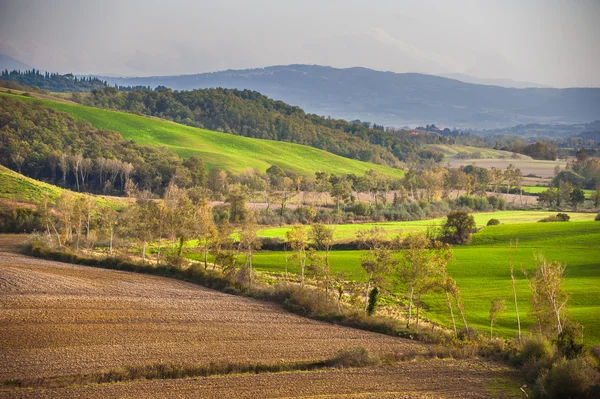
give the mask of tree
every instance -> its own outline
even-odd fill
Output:
[[[518,306],[516,287],[515,281],[514,270],[515,256],[518,249],[518,238],[514,244],[514,248],[511,240],[509,251],[509,261],[510,273],[512,285],[514,300],[517,321],[518,331],[518,339],[521,343],[521,327],[520,318]]]
[[[382,284],[385,278],[387,273],[394,262],[390,249],[386,247],[385,237],[385,233],[383,229],[378,227],[374,227],[370,229],[359,230],[356,234],[360,246],[364,251],[361,255],[361,265],[365,272],[367,279],[364,300],[364,309],[367,310],[368,302],[368,296],[372,285]]]
[[[313,224],[309,232],[309,237],[315,244],[317,248],[325,251],[325,264],[326,280],[329,281],[330,279],[330,272],[329,253],[334,242],[334,236],[335,228],[322,224]],[[329,284],[326,284],[326,297],[328,297]]]
[[[538,324],[539,332],[549,334],[555,330],[557,337],[563,330],[567,319],[566,308],[568,297],[562,288],[562,281],[566,267],[567,266],[557,261],[548,262],[542,254],[539,254],[534,258],[537,265],[535,275],[530,279],[528,278],[529,285],[532,292],[532,310],[536,317]]]
[[[332,186],[331,191],[331,196],[335,199],[336,207],[339,211],[340,203],[342,202],[346,203],[351,197],[352,189],[350,182],[345,180],[341,180]]]
[[[211,246],[211,241],[217,233],[214,223],[210,206],[208,202],[203,203],[198,205],[195,214],[194,235],[198,240],[198,247],[202,250],[204,264],[204,268],[207,269],[208,261],[208,253]]]
[[[493,325],[497,318],[498,314],[502,313],[505,309],[505,299],[496,298],[492,300],[489,316],[490,320],[490,340],[493,339]]]
[[[258,228],[253,217],[247,217],[245,220],[240,233],[239,249],[245,254],[244,268],[247,268],[248,272],[248,284],[252,284],[253,273],[252,262],[254,255],[254,251],[260,249],[261,243],[257,234]]]
[[[308,247],[306,227],[303,225],[294,225],[286,234],[287,241],[294,253],[293,257],[298,261],[301,272],[301,287],[304,287],[305,276],[306,254],[306,248]]]
[[[476,226],[473,216],[464,211],[456,210],[458,211],[453,211],[448,214],[446,222],[443,227],[443,234],[446,240],[452,243],[459,244],[465,244],[470,240],[472,233]]]
[[[569,201],[575,210],[577,210],[578,205],[582,204],[585,200],[585,195],[584,191],[578,188],[574,188],[569,195]]]
[[[409,234],[404,241],[404,250],[399,265],[398,272],[400,280],[406,285],[409,295],[409,305],[407,313],[407,328],[410,326],[412,317],[412,307],[415,302],[417,311],[417,329],[419,322],[419,316],[420,300],[422,295],[432,288],[432,277],[434,274],[435,260],[433,251],[427,249],[430,244],[429,239],[421,232]]]
[[[230,185],[226,197],[226,203],[230,204],[229,205],[230,213],[230,223],[239,223],[244,221],[246,217],[247,212],[246,205],[247,194],[244,186],[239,185],[241,184]]]
[[[20,172],[21,174],[21,169],[25,159],[22,155],[17,153],[18,154],[15,154],[11,155],[11,159],[17,168],[19,174]]]

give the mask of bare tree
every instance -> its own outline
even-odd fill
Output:
[[[287,241],[294,252],[293,257],[298,261],[301,272],[301,287],[304,287],[305,277],[306,255],[306,249],[308,246],[306,227],[303,225],[294,225],[290,231],[286,232]]]
[[[260,249],[261,243],[257,234],[258,228],[253,216],[247,216],[242,227],[240,234],[239,250],[245,254],[244,268],[248,270],[248,282],[250,286],[252,284],[253,272],[252,262],[254,255],[254,251]]]
[[[521,343],[521,326],[518,305],[515,280],[514,272],[515,256],[518,249],[518,238],[514,244],[514,248],[511,240],[509,251],[509,262],[511,279],[514,299],[515,308],[517,321],[518,331],[518,339]]]
[[[322,224],[313,224],[309,232],[309,236],[313,241],[318,249],[325,250],[325,262],[326,280],[329,281],[330,279],[330,267],[329,254],[334,241],[335,228]],[[328,297],[329,284],[326,284],[326,297]]]
[[[493,338],[493,325],[497,318],[498,314],[499,314],[505,310],[505,299],[496,298],[492,300],[489,316],[490,320],[490,340],[494,339]]]
[[[11,159],[16,166],[19,174],[20,173],[21,173],[23,162],[24,164],[25,159],[22,155],[17,153],[18,154],[13,154],[11,155]]]
[[[532,278],[528,280],[532,293],[532,309],[536,316],[540,333],[545,333],[550,334],[554,331],[559,334],[563,331],[567,320],[566,307],[568,296],[562,288],[562,280],[566,269],[566,265],[555,261],[551,262],[546,260],[542,254],[536,254],[535,261],[537,265],[535,274]]]
[[[87,158],[82,158],[79,168],[81,179],[81,185],[85,187],[85,182],[91,170],[93,165],[93,161],[91,159]]]
[[[81,154],[76,154],[71,157],[71,163],[76,180],[77,190],[79,193],[80,189],[80,185],[79,172],[83,158]]]
[[[64,152],[60,154],[58,165],[61,171],[63,183],[63,187],[66,186],[66,178],[70,168],[69,156]]]

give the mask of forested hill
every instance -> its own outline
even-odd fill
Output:
[[[322,117],[304,112],[301,108],[271,99],[255,91],[228,89],[207,89],[188,91],[175,91],[168,89],[121,91],[111,87],[98,90],[94,90],[88,95],[73,94],[72,99],[87,105],[159,117],[191,126],[230,133],[243,136],[289,142],[307,145],[349,158],[389,166],[398,166],[399,161],[434,159],[441,155],[420,148],[421,144],[453,143],[453,139],[444,137],[436,133],[421,132],[417,134],[404,130],[386,130],[382,126]]]
[[[439,126],[481,128],[498,128],[530,123],[581,123],[600,119],[600,88],[573,88],[563,89],[541,88],[516,89],[462,82],[458,80],[415,73],[398,73],[378,71],[365,68],[349,68],[343,69],[314,65],[285,65],[254,69],[226,71],[191,75],[129,78],[104,78],[111,84],[156,87],[160,85],[179,90],[219,87],[255,90],[267,96],[301,107],[308,112],[350,120],[358,119],[371,121],[391,126],[435,124]]]
[[[18,70],[11,70],[5,69],[0,74],[0,79],[15,82],[21,85],[28,86],[32,86],[44,90],[55,92],[89,91],[96,88],[103,88],[108,85],[106,81],[93,77],[78,77],[71,74],[66,74],[62,75],[57,73],[42,72],[39,70],[34,69],[22,71]]]

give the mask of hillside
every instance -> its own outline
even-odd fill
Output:
[[[38,203],[45,195],[51,203],[55,202],[63,192],[68,190],[24,176],[3,166],[0,165],[0,202],[4,201],[31,203]],[[109,207],[115,209],[120,209],[130,201],[126,198],[110,197],[97,195],[93,197],[98,205],[102,207]],[[76,196],[81,196],[82,194],[76,193],[72,194]]]
[[[600,88],[579,88],[563,89],[541,88],[516,89],[467,83],[457,80],[423,74],[382,72],[364,68],[352,68],[342,69],[313,65],[286,65],[255,69],[226,71],[191,75],[126,78],[100,77],[110,84],[138,86],[164,86],[179,90],[216,87],[256,90],[268,96],[300,107],[309,112],[348,120],[361,119],[392,126],[435,124],[443,126],[463,126],[483,128],[509,127],[522,123],[580,123],[600,119]]]
[[[224,170],[239,173],[253,167],[263,172],[273,164],[305,176],[314,175],[316,171],[324,170],[337,174],[353,173],[359,175],[369,170],[374,169],[389,177],[400,177],[404,174],[401,170],[345,158],[324,151],[301,145],[290,143],[255,139],[186,126],[154,118],[48,100],[40,100],[45,106],[72,115],[75,119],[89,122],[94,128],[118,132],[125,140],[133,140],[139,145],[155,147],[165,146],[184,158],[195,155],[202,159],[208,168],[218,167]],[[24,101],[34,102],[38,100],[27,97],[18,97]],[[16,97],[2,92],[0,96]]]

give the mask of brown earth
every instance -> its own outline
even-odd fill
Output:
[[[212,361],[227,361],[239,363],[285,363],[331,358],[338,349],[361,346],[377,353],[411,353],[426,350],[421,343],[309,320],[286,312],[276,305],[222,293],[180,281],[157,277],[46,261],[18,254],[14,250],[25,237],[0,235],[0,381],[76,375],[101,372],[125,366],[150,365],[159,363],[206,364]],[[292,396],[355,397],[480,397],[489,394],[489,385],[500,379],[510,378],[512,373],[508,368],[476,360],[421,360],[377,368],[249,375],[235,375],[190,379],[143,381],[113,384],[79,386],[56,389],[19,389],[0,386],[0,397],[288,397]]]
[[[314,398],[452,398],[518,398],[523,396],[514,391],[519,388],[510,380],[510,374],[506,368],[481,361],[473,360],[469,361],[436,359],[406,362],[384,367],[250,375],[232,375],[190,379],[170,380],[136,381],[127,383],[109,384],[41,390],[22,390],[11,392],[14,398],[160,398],[166,397],[187,398],[289,398],[293,397]],[[506,391],[507,383],[512,389]]]

